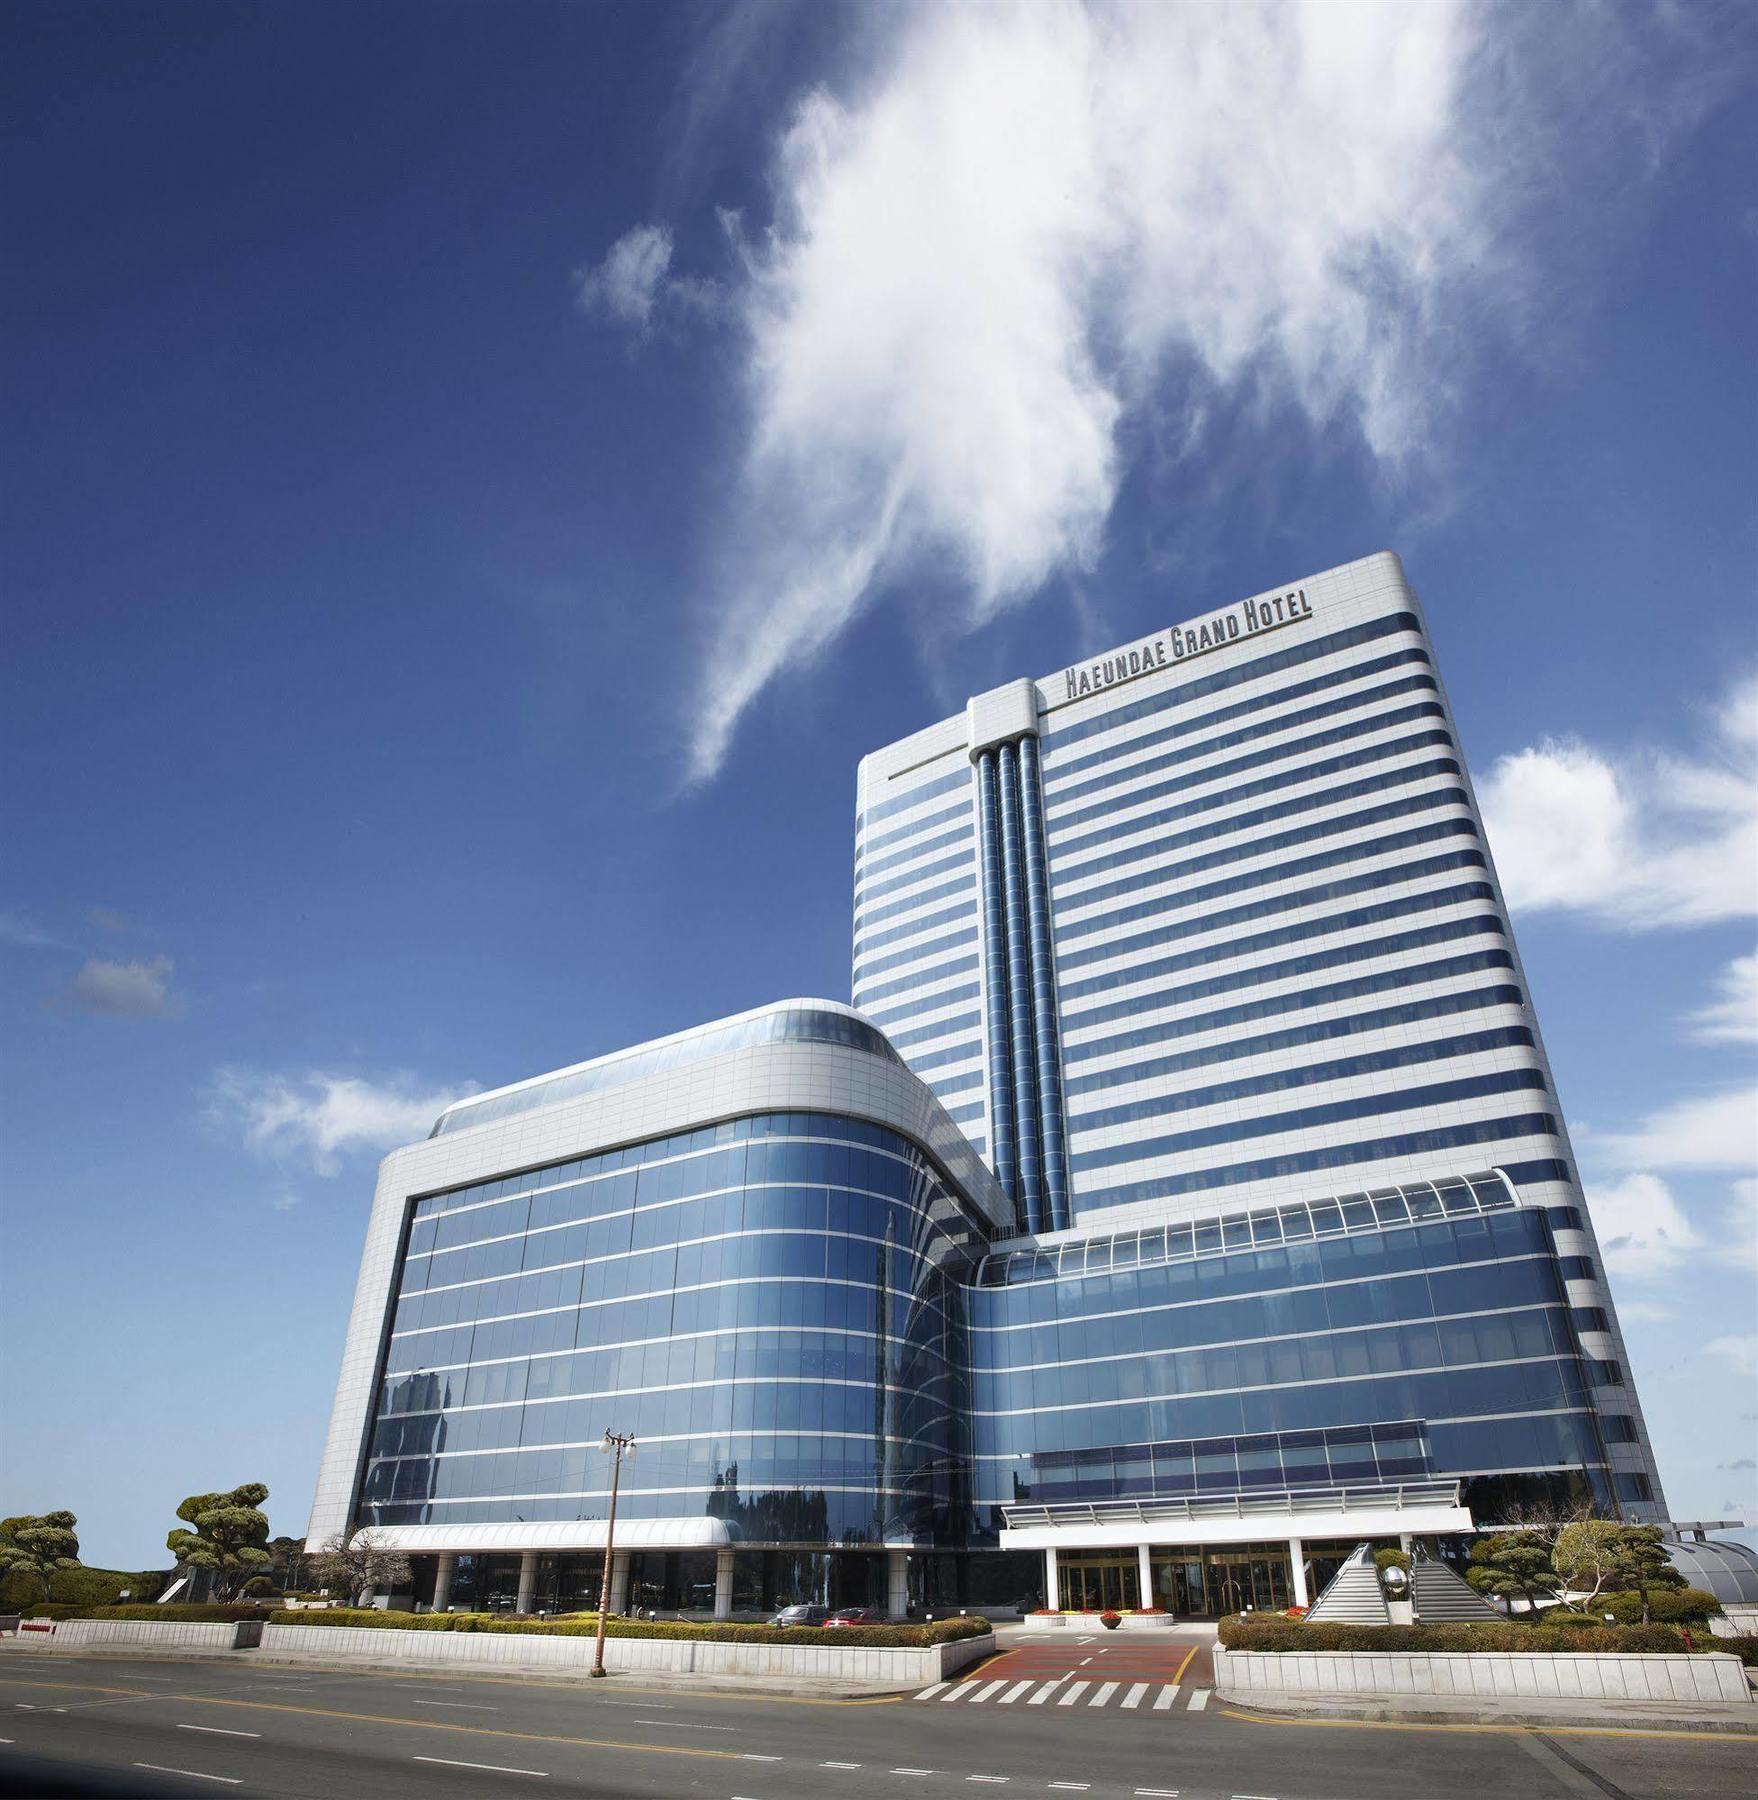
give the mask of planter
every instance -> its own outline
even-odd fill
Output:
[[[1099,1618],[1101,1626],[1108,1630],[1116,1630],[1122,1623],[1121,1615],[1113,1613],[1102,1613]]]

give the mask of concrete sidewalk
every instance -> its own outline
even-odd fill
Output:
[[[1758,1737],[1758,1705],[1650,1701],[1596,1701],[1581,1699],[1514,1699],[1498,1703],[1477,1698],[1428,1695],[1359,1695],[1250,1692],[1249,1696],[1216,1690],[1217,1703],[1237,1715],[1269,1723],[1361,1721],[1408,1725],[1506,1726],[1523,1728],[1711,1732]]]

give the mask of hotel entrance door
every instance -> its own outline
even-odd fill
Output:
[[[1102,1553],[1060,1559],[1058,1569],[1061,1594],[1058,1604],[1062,1610],[1083,1611],[1125,1610],[1139,1607],[1138,1559],[1134,1552]]]

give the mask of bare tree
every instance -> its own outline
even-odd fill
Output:
[[[360,1528],[351,1533],[337,1533],[308,1558],[312,1575],[321,1586],[342,1591],[356,1605],[370,1591],[405,1587],[412,1578],[409,1557],[391,1546],[383,1536],[369,1528]]]

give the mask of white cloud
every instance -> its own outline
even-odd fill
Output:
[[[1663,1180],[1653,1174],[1637,1172],[1610,1183],[1588,1183],[1586,1193],[1600,1248],[1608,1269],[1615,1274],[1650,1279],[1664,1275],[1705,1243],[1686,1217]]]
[[[1708,1341],[1702,1346],[1705,1354],[1725,1363],[1739,1375],[1758,1376],[1758,1334],[1748,1333],[1741,1335],[1724,1335]]]
[[[24,948],[65,948],[60,940],[42,928],[29,915],[16,911],[0,912],[0,941]]]
[[[378,1081],[315,1071],[296,1077],[242,1069],[218,1070],[208,1093],[209,1116],[222,1127],[238,1129],[247,1148],[278,1163],[305,1161],[320,1175],[335,1175],[346,1155],[367,1151],[383,1151],[425,1137],[442,1110],[477,1087],[469,1082],[450,1089],[426,1089],[412,1077],[395,1075]]]
[[[1717,979],[1717,999],[1690,1015],[1689,1022],[1696,1037],[1707,1042],[1758,1043],[1758,953],[1735,958]]]
[[[1683,1099],[1661,1108],[1625,1131],[1591,1135],[1586,1141],[1592,1160],[1623,1169],[1734,1171],[1743,1175],[1758,1163],[1758,1088],[1747,1087]]]
[[[1315,424],[1351,423],[1375,456],[1396,464],[1416,454],[1446,377],[1425,328],[1428,307],[1490,253],[1478,224],[1478,183],[1458,153],[1458,96],[1475,29],[1462,9],[1233,5],[1221,30],[1211,8],[1061,4],[914,9],[867,92],[847,100],[816,90],[795,111],[776,156],[774,223],[747,246],[739,294],[752,416],[730,584],[717,596],[713,652],[699,694],[692,774],[711,776],[743,711],[777,672],[817,654],[882,589],[929,555],[963,587],[953,624],[967,628],[1094,559],[1124,470],[1119,426],[1172,373],[1196,396],[1217,384],[1290,402]]]
[[[148,960],[114,961],[96,957],[88,959],[55,1004],[111,1017],[147,1017],[168,1015],[177,1009],[168,985],[175,964],[162,953]]]
[[[671,232],[664,225],[649,223],[636,226],[612,245],[602,261],[576,272],[576,296],[587,312],[601,312],[620,323],[645,331],[667,304],[690,310],[705,310],[714,304],[718,291],[711,282],[671,274],[674,244]]]
[[[1513,910],[1570,910],[1608,925],[1641,928],[1691,926],[1758,915],[1758,673],[1739,681],[1712,717],[1705,743],[1692,755],[1608,752],[1575,740],[1550,740],[1498,760],[1480,785],[1479,797],[1505,897]]]
[[[1616,1309],[1621,1324],[1650,1323],[1664,1323],[1673,1316],[1670,1308],[1655,1302],[1642,1300],[1622,1301]]]

